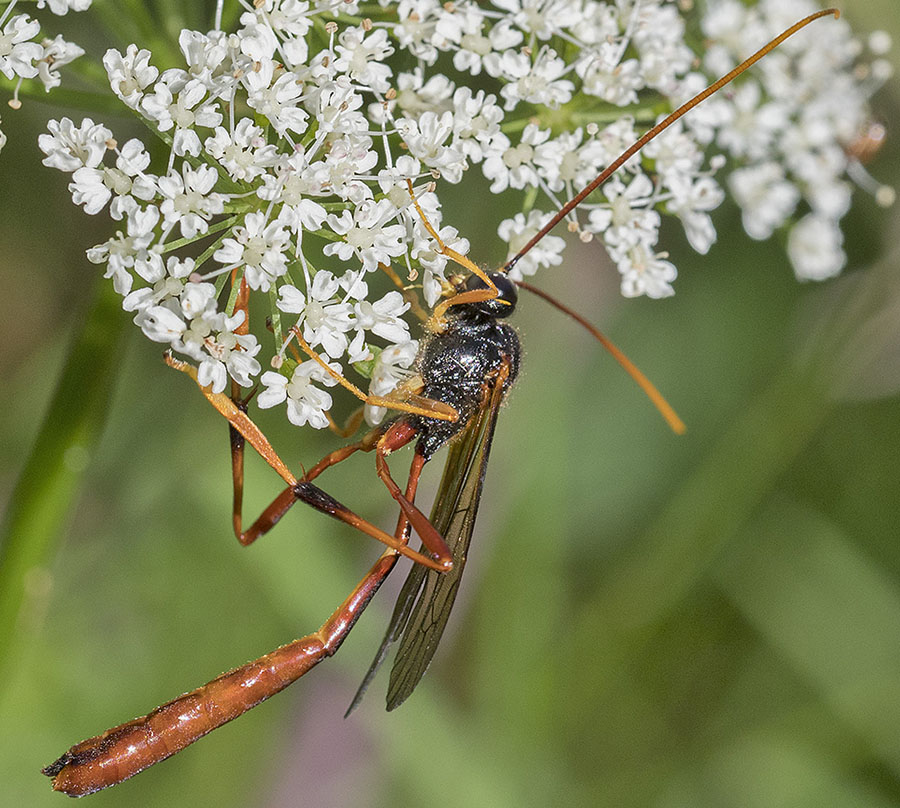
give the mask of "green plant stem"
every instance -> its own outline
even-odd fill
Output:
[[[129,319],[122,316],[120,299],[109,281],[98,278],[79,331],[75,334],[56,389],[33,447],[14,490],[0,532],[0,682],[7,682],[8,672],[27,644],[41,610],[47,589],[40,584],[48,579],[48,570],[79,492],[82,478],[102,432],[120,358],[121,335]]]
[[[574,109],[569,106],[543,112],[539,119],[540,128],[550,128],[556,132],[567,131],[575,127],[595,123],[599,125],[614,123],[626,116],[630,116],[638,124],[651,124],[660,111],[659,105],[637,104],[624,107],[615,107],[608,105],[601,108],[594,107],[587,109]],[[535,115],[519,118],[508,118],[501,125],[501,131],[508,134],[523,131],[528,124],[536,121]]]
[[[47,103],[73,110],[122,116],[124,108],[120,100],[110,93],[104,94],[97,92],[72,90],[64,87],[55,88],[49,95],[38,81],[25,81],[19,89],[19,97],[35,101]]]
[[[204,233],[194,236],[177,239],[167,242],[162,251],[164,255],[195,243],[207,237],[223,230],[228,230],[237,223],[240,218],[239,216],[232,216],[210,225]],[[213,248],[213,253],[218,247],[220,242],[218,239]]]
[[[271,284],[269,292],[269,299],[271,310],[272,331],[274,338],[275,351],[279,351],[282,345],[283,341],[280,312],[277,306],[278,296],[278,291],[275,284]]]

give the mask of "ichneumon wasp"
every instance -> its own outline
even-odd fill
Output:
[[[383,642],[351,708],[356,704],[393,643],[400,642],[388,690],[388,709],[398,706],[414,691],[434,653],[456,595],[474,525],[500,404],[518,372],[520,357],[519,337],[503,320],[514,311],[518,290],[506,272],[569,213],[651,139],[809,22],[837,11],[829,9],[803,19],[647,132],[559,211],[521,251],[497,271],[487,273],[443,244],[419,211],[442,253],[471,273],[457,279],[453,289],[428,320],[428,331],[417,361],[417,375],[388,399],[368,397],[341,377],[337,380],[365,401],[397,410],[402,414],[353,443],[330,454],[299,477],[295,477],[247,415],[243,399],[200,389],[231,426],[235,499],[234,530],[242,544],[248,545],[275,525],[294,502],[302,501],[386,544],[384,552],[352,592],[317,631],[231,671],[143,716],[78,744],[44,769],[56,789],[72,796],[85,795],[120,782],[175,753],[289,685],[321,661],[334,654],[402,554],[415,562],[401,593]],[[312,482],[324,471],[358,451],[375,452],[377,474],[401,509],[395,532],[387,533],[354,513]],[[247,531],[243,529],[241,515],[244,443],[249,442],[288,485]],[[444,474],[429,518],[414,504],[422,467],[448,443]],[[677,432],[684,427],[646,379],[595,330],[567,308],[551,299],[552,303],[590,329],[605,344],[648,393]],[[390,454],[415,440],[415,448],[405,491],[393,480],[386,460]],[[295,343],[330,373],[336,373],[294,332]],[[167,363],[197,380],[196,369],[169,357]],[[422,551],[407,545],[414,530],[422,541]]]

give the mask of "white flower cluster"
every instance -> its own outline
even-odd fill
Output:
[[[38,78],[47,92],[61,84],[60,68],[84,54],[83,49],[58,35],[52,39],[41,36],[41,24],[27,14],[12,15],[17,0],[11,0],[0,12],[0,72],[7,80],[15,82],[13,97],[8,103],[14,110],[20,107],[18,92],[24,80]],[[53,14],[64,15],[69,11],[83,11],[90,7],[92,0],[37,0],[38,9],[48,8]],[[0,131],[0,150],[5,143],[6,137]]]
[[[891,75],[889,62],[877,58],[869,65],[857,65],[863,48],[843,24],[817,26],[813,34],[789,40],[764,60],[717,109],[687,120],[691,128],[716,125],[715,144],[739,165],[728,177],[728,189],[743,211],[744,230],[754,239],[768,239],[777,229],[788,226],[788,252],[798,278],[820,280],[838,274],[845,264],[839,221],[850,208],[852,186],[847,177],[851,159],[847,147],[860,135],[868,120],[867,98]],[[702,30],[712,43],[703,60],[710,73],[725,72],[752,53],[761,37],[770,37],[802,15],[818,10],[811,1],[760,0],[759,5],[750,8],[738,0],[719,0],[702,19]],[[870,44],[876,58],[891,46],[883,35],[874,37]],[[709,117],[721,115],[715,123]]]
[[[410,184],[427,219],[450,248],[466,255],[469,243],[443,221],[436,183],[467,183],[520,201],[522,212],[496,224],[512,257],[551,216],[655,121],[780,30],[816,9],[809,0],[724,0],[696,10],[704,39],[692,50],[680,6],[669,0],[497,0],[491,3],[404,0],[360,7],[358,0],[255,0],[241,15],[237,31],[182,31],[179,42],[186,66],[158,70],[148,49],[109,50],[103,59],[114,94],[149,125],[169,148],[161,158],[136,139],[119,146],[109,129],[88,119],[54,121],[40,141],[46,164],[71,173],[73,200],[92,215],[106,209],[123,229],[88,255],[103,264],[143,332],[198,363],[200,381],[221,393],[230,377],[244,387],[262,382],[261,407],[285,403],[291,422],[326,427],[333,378],[319,365],[284,353],[291,326],[340,373],[347,365],[368,376],[373,394],[386,394],[409,373],[416,354],[406,319],[413,281],[430,307],[444,294],[446,261],[412,202]],[[657,245],[661,214],[677,215],[693,248],[705,253],[717,237],[709,214],[726,196],[713,174],[731,158],[726,186],[743,209],[747,231],[758,239],[790,226],[789,253],[801,277],[824,277],[843,264],[838,223],[849,202],[847,145],[868,120],[867,101],[884,69],[859,66],[861,48],[844,23],[830,20],[763,60],[760,70],[664,132],[570,216],[569,229],[585,240],[600,238],[620,270],[624,295],[672,295],[676,269]],[[561,262],[564,239],[548,235],[514,266],[519,277]],[[244,308],[235,304],[246,287],[270,303],[272,336],[249,333]],[[259,376],[261,342],[274,339],[273,370]],[[412,284],[402,294],[388,282]]]

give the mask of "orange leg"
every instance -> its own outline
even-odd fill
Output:
[[[446,563],[451,557],[451,553],[446,543],[424,514],[404,496],[390,474],[386,459],[387,455],[403,447],[417,435],[415,428],[401,421],[391,425],[386,429],[370,431],[361,441],[344,447],[329,454],[310,469],[304,477],[304,482],[309,482],[328,468],[342,461],[357,451],[370,451],[374,449],[376,453],[376,469],[379,477],[385,484],[392,497],[397,501],[412,527],[415,529],[427,550],[433,554],[438,561]]]
[[[472,260],[447,246],[428,219],[417,200],[411,180],[407,179],[408,190],[414,206],[422,221],[423,225],[438,245],[438,252],[479,277],[485,282],[487,288],[458,293],[436,306],[431,316],[426,323],[426,328],[434,333],[439,333],[443,331],[446,325],[446,313],[449,308],[456,305],[481,302],[498,298],[499,291],[486,272],[475,264]]]
[[[74,746],[53,763],[43,769],[43,773],[53,778],[53,788],[70,796],[83,796],[122,782],[148,767],[169,757],[288,686],[320,662],[336,652],[399,558],[397,549],[385,551],[349,596],[316,632],[281,647],[157,708],[147,715],[116,727]],[[413,460],[405,497],[410,502],[414,500],[419,477],[425,461],[417,451]],[[408,520],[402,513],[394,536],[400,544],[408,540]]]
[[[393,550],[421,565],[439,571],[446,571],[452,568],[452,557],[443,540],[419,510],[398,493],[397,499],[406,516],[420,534],[427,549],[433,553],[433,557],[409,548],[405,540],[401,540],[364,519],[320,488],[304,479],[284,489],[263,512],[250,528],[239,536],[241,543],[246,546],[254,541],[274,526],[296,501],[301,501],[381,542]]]
[[[295,489],[301,482],[308,483],[328,468],[342,461],[359,450],[370,451],[375,446],[375,439],[382,430],[375,430],[367,435],[360,441],[346,446],[329,454],[302,476],[301,481],[294,480],[265,510],[247,531],[243,531],[242,505],[244,476],[244,455],[245,441],[243,436],[231,425],[229,429],[231,448],[233,487],[233,523],[235,536],[243,546],[248,546],[274,526],[298,498],[295,494]],[[237,402],[238,409],[245,410],[244,403]],[[311,488],[320,489],[308,485],[307,489]]]
[[[298,327],[291,327],[292,336],[303,351],[339,384],[350,392],[365,404],[377,406],[408,413],[452,422],[458,420],[458,413],[453,407],[441,401],[430,399],[417,395],[411,390],[406,390],[402,384],[395,392],[385,396],[368,395],[330,366],[321,355],[310,346],[304,338]],[[481,295],[478,300],[485,298],[478,289],[475,293],[463,293]]]
[[[453,567],[449,552],[444,553],[445,547],[430,539],[430,544],[436,548],[438,558],[432,558],[410,548],[393,536],[360,517],[315,485],[305,476],[299,480],[291,473],[262,432],[231,397],[211,392],[208,388],[200,387],[204,395],[246,442],[251,444],[287,484],[287,488],[271,503],[248,531],[242,532],[240,510],[235,511],[233,518],[237,535],[242,544],[250,544],[274,526],[298,498],[321,511],[350,525],[414,561],[432,569],[445,571]],[[233,473],[239,483],[234,499],[239,505],[242,498],[243,479],[241,475],[243,460],[239,456],[243,450],[240,441],[233,441]],[[197,380],[197,372],[195,368],[166,354],[167,364]],[[399,448],[410,440],[415,433],[410,433],[403,441],[390,448]],[[335,461],[325,465],[333,465]]]
[[[425,566],[441,571],[452,569],[452,555],[444,540],[422,512],[404,496],[390,475],[385,458],[391,452],[403,447],[417,435],[417,429],[403,421],[398,421],[388,427],[375,443],[376,465],[379,476],[401,508],[406,518],[419,535],[425,547],[434,557],[411,550],[404,541],[399,546],[397,537],[386,533],[360,517],[309,481],[328,467],[344,459],[356,450],[371,451],[371,437],[378,434],[377,430],[358,444],[351,445],[329,455],[318,464],[300,481],[288,489],[295,498],[356,528],[397,550],[402,554]],[[287,502],[288,490],[269,508],[275,509],[280,500],[284,500],[284,511],[292,504]],[[269,514],[267,510],[261,519]]]
[[[378,442],[376,448],[376,468],[379,478],[383,481],[391,495],[400,506],[403,513],[418,534],[424,546],[443,566],[446,571],[452,568],[452,554],[443,538],[430,522],[426,515],[404,496],[390,474],[386,459],[387,455],[413,438],[416,432],[412,426],[401,421],[392,425]]]
[[[356,433],[362,423],[364,416],[364,407],[358,407],[346,420],[344,426],[340,426],[336,423],[328,412],[324,413],[331,431],[339,437],[343,439],[347,439]]]

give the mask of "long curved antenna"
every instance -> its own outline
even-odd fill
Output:
[[[437,243],[440,253],[477,276],[486,284],[485,288],[458,292],[436,306],[426,324],[426,329],[433,333],[442,333],[446,326],[446,312],[450,307],[468,303],[476,303],[499,298],[499,291],[489,275],[466,256],[459,253],[446,245],[435,228],[427,218],[415,194],[412,181],[408,178],[406,181],[411,200],[426,230]],[[501,304],[509,305],[508,301],[500,299]]]
[[[650,381],[628,358],[622,351],[618,348],[603,334],[579,314],[544,291],[524,281],[515,281],[516,285],[540,297],[570,317],[589,331],[620,364],[623,368],[642,389],[675,433],[683,434],[687,431],[684,423],[655,386]]]
[[[839,9],[830,8],[810,15],[789,28],[728,73],[677,109],[662,121],[649,130],[627,149],[590,183],[557,212],[553,217],[520,251],[504,265],[503,271],[508,271],[565,217],[646,144],[697,105],[729,83],[785,40],[818,18],[829,15],[840,18]]]

